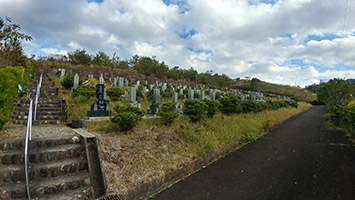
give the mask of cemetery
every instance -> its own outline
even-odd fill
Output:
[[[103,165],[106,175],[106,181],[108,185],[108,192],[113,194],[122,193],[128,195],[138,194],[149,191],[138,187],[146,182],[135,179],[136,175],[142,180],[148,180],[174,179],[174,175],[169,173],[166,169],[174,171],[179,170],[179,164],[184,163],[188,166],[197,158],[209,155],[222,147],[235,141],[239,141],[240,146],[256,139],[266,132],[271,126],[296,113],[309,108],[308,104],[301,102],[297,104],[288,97],[283,95],[265,94],[260,92],[227,88],[216,88],[205,86],[197,86],[157,81],[141,80],[132,80],[122,76],[105,76],[101,74],[79,76],[81,81],[76,89],[69,88],[64,91],[63,98],[67,98],[68,108],[72,108],[75,115],[68,115],[67,121],[78,118],[86,119],[91,112],[97,112],[94,105],[103,100],[107,105],[99,116],[106,116],[106,120],[97,122],[87,122],[83,124],[85,129],[95,134],[98,138]],[[73,77],[68,75],[52,77],[59,88],[63,82],[67,77]],[[74,97],[70,94],[78,90],[82,91],[82,96],[78,95]],[[95,90],[99,85],[104,85],[104,90]],[[125,153],[131,149],[135,149],[136,153]],[[152,148],[153,152],[146,152],[146,148]],[[165,183],[158,181],[155,187]],[[115,164],[114,158],[122,160]],[[186,153],[180,154],[173,153],[181,151]],[[118,153],[111,149],[119,149]],[[100,94],[105,90],[107,94]],[[128,165],[129,161],[136,161]],[[82,85],[85,81],[88,85]],[[86,96],[89,92],[92,96]],[[217,138],[229,138],[222,140]],[[121,165],[126,166],[121,169]]]

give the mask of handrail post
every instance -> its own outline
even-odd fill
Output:
[[[41,73],[38,85],[37,86],[35,101],[35,105],[33,106],[35,106],[34,113],[34,120],[36,120],[37,108],[38,100],[40,96],[40,91],[42,79],[43,73]]]
[[[32,116],[33,100],[30,100],[28,115],[26,131],[25,141],[24,158],[25,171],[26,185],[27,195],[29,200],[31,200],[30,192],[29,187],[28,167],[28,144],[31,139],[32,123]]]

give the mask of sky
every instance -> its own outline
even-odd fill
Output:
[[[0,18],[10,17],[14,23],[21,25],[23,32],[33,37],[32,41],[23,43],[26,55],[34,54],[37,58],[42,55],[60,54],[64,55],[77,49],[86,49],[89,54],[94,55],[101,50],[111,57],[115,53],[122,59],[130,59],[133,55],[146,56],[156,56],[156,60],[163,61],[170,67],[178,66],[185,69],[193,68],[201,72],[212,71],[219,74],[223,73],[232,78],[254,77],[268,82],[291,85],[304,86],[334,78],[355,78],[355,2],[351,0],[69,0],[0,0]]]

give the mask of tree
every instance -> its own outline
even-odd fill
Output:
[[[72,64],[78,64],[89,65],[91,61],[91,56],[88,54],[87,54],[85,49],[77,49],[73,52],[68,52],[68,56]]]
[[[355,94],[355,89],[354,84],[353,84],[342,79],[336,79],[336,78],[324,83],[323,83],[318,87],[317,92],[318,99],[324,102],[331,110],[333,113],[338,114],[336,112],[343,109],[346,105],[347,106],[354,96]]]
[[[95,57],[93,59],[92,63],[98,65],[106,66],[110,66],[111,64],[111,60],[104,52],[100,51],[95,55]]]
[[[21,44],[21,40],[25,40],[28,41],[32,40],[32,37],[23,33],[20,33],[21,29],[20,25],[12,23],[11,18],[7,17],[5,22],[1,17],[0,20],[0,64],[8,65],[9,66],[25,66],[26,64],[26,57],[23,52],[23,50]]]

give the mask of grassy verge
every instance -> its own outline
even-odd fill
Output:
[[[180,116],[172,126],[165,126],[161,125],[159,119],[145,119],[141,121],[139,125],[132,130],[125,134],[116,132],[117,128],[110,122],[101,122],[86,124],[86,128],[97,136],[99,143],[99,147],[106,179],[108,194],[124,194],[131,188],[168,173],[181,169],[184,165],[201,156],[218,149],[234,141],[248,142],[254,140],[259,137],[264,133],[272,126],[286,119],[311,107],[308,103],[300,103],[298,108],[284,108],[277,110],[254,113],[235,115],[217,115],[212,119],[207,119],[197,123],[191,123],[185,118]]]

